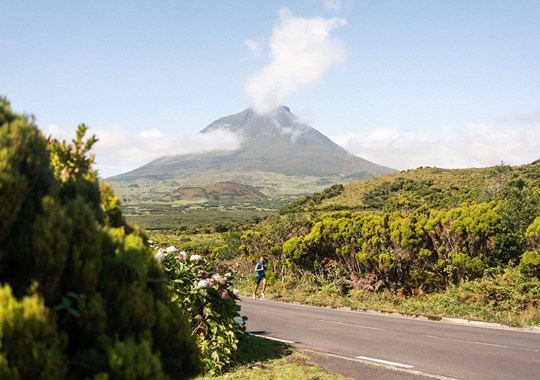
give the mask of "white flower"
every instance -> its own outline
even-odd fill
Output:
[[[177,252],[177,248],[174,246],[170,246],[166,248],[165,252],[168,253],[173,253]]]
[[[153,244],[153,240],[148,240],[148,242],[147,240],[148,244],[151,244],[149,245]]]
[[[217,280],[221,278],[222,277],[218,274],[216,273],[212,275],[211,278],[215,280]]]
[[[239,291],[237,289],[233,289],[233,293],[236,297],[237,296],[239,295]]]
[[[198,282],[198,286],[202,288],[204,288],[208,287],[208,282],[205,280],[201,280]]]
[[[161,252],[159,252],[155,254],[154,258],[159,261],[163,261],[165,257],[163,253]]]
[[[199,255],[191,255],[190,257],[190,261],[195,261],[197,263],[202,260],[202,257]]]
[[[232,274],[228,272],[229,273],[225,273],[224,277],[228,277],[227,278],[232,276]]]
[[[241,326],[245,325],[244,324],[244,321],[242,317],[238,316],[237,316],[235,317],[234,318],[234,322]]]

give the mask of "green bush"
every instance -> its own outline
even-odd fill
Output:
[[[0,98],[0,278],[2,306],[0,313],[0,375],[24,378],[134,378],[191,378],[200,371],[199,352],[186,319],[177,304],[171,303],[164,270],[154,261],[145,233],[126,224],[110,186],[100,184],[96,171],[92,169],[94,157],[88,152],[97,139],[93,136],[85,140],[86,126],[80,126],[75,139],[69,143],[45,139],[30,118],[13,114],[6,99]]]
[[[65,345],[64,336],[55,329],[55,325],[49,319],[48,310],[43,303],[43,299],[37,295],[30,295],[18,300],[14,297],[9,285],[0,286],[0,378],[5,379],[61,379],[67,371],[67,366],[64,359],[63,350]]]

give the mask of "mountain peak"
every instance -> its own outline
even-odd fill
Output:
[[[238,133],[243,133],[250,129],[256,129],[265,128],[268,130],[279,130],[284,128],[288,129],[297,127],[304,124],[291,112],[289,107],[283,105],[266,114],[259,114],[251,108],[246,109],[239,113],[223,117],[218,119],[199,132],[202,133],[214,132],[218,130],[226,130]]]
[[[287,106],[282,105],[282,106],[279,107],[279,110],[285,111],[289,113],[291,113],[290,108]]]
[[[335,183],[341,183],[382,174],[393,173],[393,169],[383,167],[351,154],[327,137],[295,116],[287,106],[281,106],[268,114],[260,115],[250,108],[238,113],[217,119],[199,133],[207,133],[225,131],[235,133],[241,140],[240,148],[234,151],[222,152],[213,152],[170,157],[158,159],[130,172],[114,177],[112,181],[168,181],[176,184],[203,185],[213,182],[230,181],[253,185],[267,193],[281,194],[290,191],[292,185],[299,194],[315,188],[321,189]],[[288,182],[297,181],[294,186]]]

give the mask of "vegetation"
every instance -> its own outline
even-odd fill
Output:
[[[332,380],[342,379],[341,376],[330,374],[318,367],[308,364],[308,357],[301,352],[295,350],[287,344],[276,342],[253,336],[247,335],[240,343],[236,365],[227,373],[221,376],[204,376],[197,378],[197,380],[210,379],[236,379],[240,380],[251,379],[255,380],[264,379],[280,380],[297,379],[309,379]]]
[[[404,312],[457,316],[502,321],[509,323],[540,324],[537,310],[539,305],[540,223],[540,160],[531,164],[515,168],[502,165],[494,168],[460,170],[456,171],[427,168],[368,180],[345,186],[340,192],[332,188],[325,192],[304,198],[285,207],[279,216],[268,218],[242,233],[240,249],[244,254],[240,260],[253,263],[261,253],[269,258],[270,278],[276,297],[318,304],[343,305],[363,309],[398,310]],[[238,264],[238,268],[249,268],[248,264]],[[441,308],[438,301],[451,307]],[[250,278],[247,274],[238,278]]]
[[[310,210],[316,205],[321,204],[324,200],[333,198],[337,196],[343,192],[344,188],[342,184],[336,184],[323,191],[319,193],[315,193],[311,196],[307,196],[294,201],[283,207],[280,211],[281,214],[285,214],[297,212],[305,212]]]
[[[230,286],[231,279],[231,273],[220,274],[216,273],[212,274],[212,268],[200,255],[192,255],[188,257],[185,252],[176,253],[175,247],[170,247],[170,253],[160,251],[155,256],[162,261],[168,278],[168,286],[173,294],[172,301],[187,312],[193,335],[196,337],[201,353],[205,371],[210,374],[219,373],[233,363],[233,357],[237,350],[239,341],[245,333],[245,321],[239,314],[240,308],[236,303],[237,298]]]
[[[427,207],[436,209],[457,207],[466,202],[480,203],[502,198],[512,182],[516,186],[525,185],[530,188],[540,188],[540,159],[528,165],[513,167],[503,164],[488,168],[460,169],[446,169],[426,167],[368,179],[348,184],[337,194],[330,188],[320,194],[330,193],[334,196],[321,197],[316,195],[298,200],[282,210],[286,212],[327,211],[339,210],[374,211],[404,211],[413,210],[423,205]]]
[[[283,198],[240,203],[222,202],[125,203],[123,212],[111,186],[98,180],[90,150],[97,138],[85,138],[87,127],[80,126],[72,143],[45,139],[29,117],[13,113],[6,99],[0,99],[0,378],[190,378],[203,371],[210,377],[236,367],[230,375],[245,379],[254,374],[249,353],[242,348],[246,341],[254,347],[253,337],[247,337],[231,283],[248,292],[252,284],[253,264],[261,254],[268,258],[269,298],[356,309],[389,311],[440,318],[444,316],[492,321],[514,325],[540,325],[540,161],[513,168],[502,164],[493,168],[453,170],[424,168],[371,179],[344,186],[338,185],[285,205]],[[291,360],[305,373],[318,370],[306,366],[299,352],[285,357],[268,357],[257,378],[295,377],[297,372],[288,373]],[[127,223],[139,219],[151,232],[152,244],[144,231]]]
[[[29,117],[13,113],[7,100],[1,98],[0,106],[0,377],[13,379],[110,378],[120,379],[147,378],[191,378],[200,371],[199,351],[183,312],[176,303],[171,303],[164,270],[154,259],[143,232],[126,224],[110,186],[100,183],[92,166],[94,156],[88,153],[97,138],[85,138],[86,126],[80,126],[75,139],[70,143],[45,139]]]
[[[174,232],[154,234],[162,239],[177,239],[220,263],[236,270],[237,285],[248,293],[253,274],[252,265],[262,253],[269,259],[268,279],[271,284],[269,296],[299,302],[408,313],[490,320],[511,324],[540,324],[537,310],[539,305],[540,241],[540,160],[531,164],[518,167],[499,166],[483,169],[449,170],[425,168],[363,181],[345,186],[337,185],[313,196],[302,198],[283,207],[279,215],[269,215],[255,224],[241,223],[220,232],[220,228],[178,227]]]
[[[172,204],[149,203],[145,204],[133,203],[122,205],[123,212],[127,221],[140,226],[149,231],[164,231],[175,230],[179,228],[184,228],[197,230],[204,229],[210,231],[219,226],[224,227],[228,229],[239,224],[252,224],[257,222],[266,216],[278,213],[279,207],[275,206],[271,208],[263,207],[253,203],[243,203],[239,204],[211,202],[212,203],[196,203]]]

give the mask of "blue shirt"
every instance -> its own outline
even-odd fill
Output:
[[[263,263],[259,262],[257,262],[255,269],[262,269],[260,268],[264,269],[260,271],[256,271],[256,276],[259,277],[265,277],[265,271],[266,267]]]

